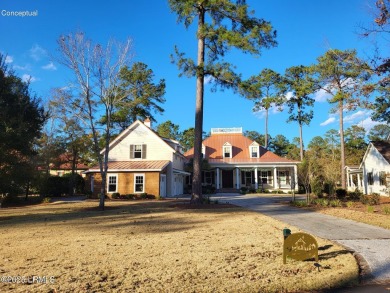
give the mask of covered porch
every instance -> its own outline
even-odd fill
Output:
[[[202,184],[206,186],[213,186],[216,190],[229,189],[235,189],[239,190],[243,187],[245,187],[249,190],[289,190],[293,189],[298,190],[297,165],[290,166],[282,165],[280,166],[227,166],[215,167],[209,170],[202,172]]]
[[[363,170],[359,167],[361,166],[346,166],[345,169],[346,169],[347,181],[347,190],[350,191],[355,191],[356,189],[362,192],[363,192]]]

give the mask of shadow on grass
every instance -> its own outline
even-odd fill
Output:
[[[197,209],[185,209],[175,207],[180,202],[176,200],[166,200],[162,201],[149,201],[113,202],[107,201],[104,212],[98,208],[98,201],[90,201],[79,203],[72,203],[68,202],[36,206],[32,208],[22,208],[4,209],[3,214],[0,218],[1,228],[10,228],[25,225],[78,225],[82,228],[90,229],[119,228],[132,228],[141,226],[145,227],[145,233],[154,233],[178,231],[188,229],[206,223],[206,220],[199,219],[195,214],[228,214],[232,209],[213,208]],[[191,216],[182,218],[184,213]],[[206,224],[210,224],[209,220]]]

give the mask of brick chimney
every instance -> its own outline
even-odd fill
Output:
[[[145,125],[150,128],[151,128],[151,121],[149,117],[147,117],[144,121],[144,125]]]

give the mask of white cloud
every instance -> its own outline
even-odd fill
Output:
[[[329,93],[322,89],[320,89],[320,90],[314,93],[314,98],[316,102],[325,102],[330,98],[332,97]]]
[[[41,47],[39,45],[35,44],[29,51],[31,57],[36,61],[38,61],[42,59],[47,54],[45,50]]]
[[[210,84],[213,83],[214,79],[214,77],[209,75],[207,75],[206,77],[205,75],[204,82],[205,86],[206,84]]]
[[[25,82],[34,82],[38,80],[38,79],[28,74],[23,74],[22,76],[22,80]]]
[[[360,121],[358,125],[362,127],[366,130],[366,133],[368,133],[371,129],[372,128],[376,125],[381,124],[381,122],[375,121],[372,120],[371,117],[368,117],[364,119],[365,120]]]
[[[31,71],[31,66],[28,64],[24,65],[26,66],[15,65],[14,64],[13,69],[23,71]]]
[[[42,69],[46,70],[53,71],[57,70],[57,67],[53,64],[55,63],[51,62],[50,63],[44,66],[42,66]]]
[[[336,121],[336,118],[334,117],[329,117],[327,120],[321,123],[320,122],[320,126],[325,126],[330,124]]]
[[[350,115],[345,116],[344,118],[344,122],[349,123],[354,123],[358,120],[368,116],[371,114],[367,111],[365,111],[359,110],[359,111]]]
[[[8,64],[13,62],[14,61],[12,56],[7,55],[5,59],[5,63]]]

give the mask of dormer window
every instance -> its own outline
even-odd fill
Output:
[[[231,144],[227,142],[223,146],[223,157],[226,158],[232,158],[232,148]]]
[[[249,151],[251,159],[252,158],[259,158],[259,147],[258,143],[254,142],[249,146]]]

